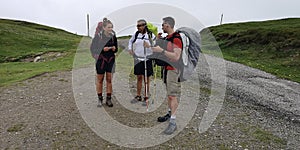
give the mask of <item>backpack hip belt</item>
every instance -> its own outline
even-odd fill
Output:
[[[104,62],[110,63],[115,57],[116,56],[114,56],[107,58],[102,55],[99,55],[99,59],[102,59],[101,68],[102,70],[104,67]]]

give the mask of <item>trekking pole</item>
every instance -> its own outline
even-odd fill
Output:
[[[158,67],[155,63],[155,68],[154,81],[154,93],[153,94],[154,96],[152,100],[152,104],[154,104],[154,100],[156,99],[156,85],[157,71]]]
[[[145,71],[144,72],[145,74],[144,75],[145,89],[145,98],[147,109],[147,111],[149,111],[148,108],[148,90],[147,92],[148,88],[147,90],[148,83],[147,78],[147,57],[146,52],[146,48],[144,45],[144,67]],[[145,42],[144,38],[143,41],[144,42]]]
[[[147,27],[147,32],[149,41],[150,43],[150,47],[153,47],[154,45],[152,37],[152,32],[149,32]],[[155,92],[154,90],[154,95],[156,98],[155,94],[156,96],[156,82],[154,82],[155,90],[154,88]],[[151,98],[152,104],[154,104],[154,100],[155,99]],[[155,76],[155,80],[153,81],[156,81],[156,74],[153,76]],[[153,63],[152,61],[152,66],[151,66],[153,69]]]

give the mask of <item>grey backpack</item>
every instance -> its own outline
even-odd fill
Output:
[[[176,30],[180,35],[182,42],[182,51],[178,69],[179,69],[180,73],[180,75],[178,81],[181,82],[188,80],[195,71],[201,51],[201,46],[200,48],[201,42],[200,35],[198,32],[191,28],[186,27],[182,27]]]

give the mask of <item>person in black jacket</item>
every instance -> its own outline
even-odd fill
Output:
[[[98,24],[99,29],[101,30],[97,30],[91,44],[91,52],[96,61],[96,68],[97,76],[96,85],[96,89],[98,97],[98,107],[102,106],[103,98],[102,94],[103,90],[103,83],[104,77],[106,74],[106,102],[107,106],[112,107],[113,107],[113,104],[111,100],[112,92],[112,73],[114,73],[115,69],[115,54],[118,50],[118,44],[116,36],[114,31],[113,30],[113,25],[111,21],[106,18],[104,18],[102,23],[100,23],[100,28]]]

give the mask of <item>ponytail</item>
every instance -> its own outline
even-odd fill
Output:
[[[112,22],[105,17],[104,19],[103,17],[103,27],[105,27],[109,24],[112,24],[113,27],[113,25]]]

